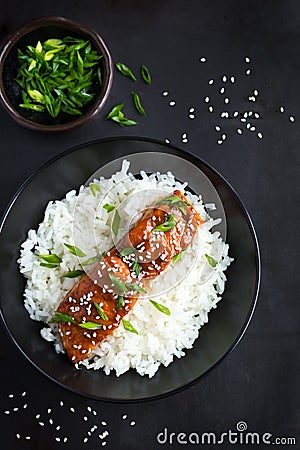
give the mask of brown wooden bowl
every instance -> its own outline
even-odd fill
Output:
[[[99,113],[108,97],[112,85],[113,75],[113,64],[111,56],[104,42],[97,32],[86,26],[63,17],[49,16],[34,19],[26,23],[8,38],[2,46],[0,54],[0,98],[5,109],[18,124],[30,129],[45,132],[66,132],[77,128],[87,123]],[[25,50],[27,45],[35,46],[38,40],[42,41],[52,38],[63,38],[67,36],[86,39],[90,41],[93,49],[103,55],[101,62],[101,67],[103,79],[102,86],[97,79],[94,81],[90,91],[94,93],[93,99],[82,108],[82,115],[78,116],[70,115],[62,112],[55,118],[51,117],[47,112],[38,112],[21,108],[19,105],[22,101],[21,88],[15,80],[17,73],[19,63],[17,57],[18,49]]]

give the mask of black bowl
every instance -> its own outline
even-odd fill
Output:
[[[96,31],[86,26],[63,17],[48,16],[35,19],[25,24],[7,39],[3,45],[0,54],[0,98],[5,108],[12,118],[19,124],[30,129],[45,132],[65,132],[79,127],[85,124],[97,115],[103,106],[109,94],[112,85],[113,73],[113,65],[111,56],[105,44],[102,39]],[[61,39],[67,36],[71,36],[77,38],[82,38],[90,41],[93,49],[104,56],[100,61],[103,78],[102,86],[96,78],[90,90],[94,95],[93,99],[82,108],[82,115],[78,116],[70,115],[62,112],[55,118],[51,117],[47,112],[38,112],[22,108],[18,105],[22,102],[21,88],[15,80],[17,73],[19,64],[17,59],[18,49],[24,51],[28,45],[35,46],[39,40],[42,42],[51,38],[57,38]]]
[[[260,277],[260,262],[258,246],[254,229],[248,214],[234,191],[219,173],[204,162],[194,156],[172,146],[149,140],[117,138],[97,142],[78,147],[62,154],[48,163],[26,182],[15,196],[4,215],[0,237],[0,253],[2,265],[0,273],[1,295],[0,305],[2,318],[7,330],[15,343],[32,364],[44,374],[59,384],[77,393],[101,400],[126,402],[144,400],[163,396],[180,390],[192,384],[208,373],[214,367],[233,349],[243,334],[249,322],[254,309],[258,293]],[[141,169],[152,171],[155,158],[149,157],[149,152],[158,152],[183,158],[199,168],[209,179],[213,185],[223,204],[227,222],[227,241],[230,246],[230,255],[236,259],[225,273],[228,279],[223,299],[216,310],[211,311],[209,322],[202,328],[192,350],[188,350],[184,358],[175,360],[168,368],[161,367],[153,379],[139,376],[136,372],[130,371],[118,378],[113,374],[107,376],[101,371],[93,371],[85,369],[76,370],[64,354],[57,355],[52,345],[41,338],[39,332],[43,324],[32,321],[23,305],[23,295],[25,280],[19,272],[17,262],[20,250],[20,245],[26,238],[28,230],[36,227],[43,218],[44,209],[49,200],[62,198],[67,191],[79,187],[100,167],[115,159],[144,151],[146,163]],[[166,163],[161,165],[161,172],[170,169]]]

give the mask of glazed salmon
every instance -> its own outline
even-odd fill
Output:
[[[105,337],[117,328],[125,315],[133,308],[141,292],[146,292],[149,280],[156,277],[165,270],[175,256],[184,250],[192,242],[198,227],[203,221],[198,213],[183,194],[176,189],[172,194],[157,200],[154,205],[148,208],[141,218],[116,246],[107,252],[100,261],[89,273],[82,276],[61,302],[56,312],[56,318],[59,323],[59,329],[64,347],[71,361],[77,363],[89,357],[93,351]]]

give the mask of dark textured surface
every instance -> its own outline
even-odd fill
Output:
[[[99,138],[118,135],[137,135],[169,140],[206,160],[224,175],[240,195],[253,219],[260,243],[262,256],[262,283],[257,308],[247,333],[234,351],[221,365],[199,384],[173,397],[138,405],[112,405],[87,400],[69,393],[50,382],[30,366],[9,340],[1,326],[1,412],[2,447],[6,449],[55,449],[62,445],[55,440],[55,436],[69,436],[66,448],[102,448],[98,434],[102,433],[105,421],[110,434],[106,439],[106,449],[150,449],[164,447],[156,443],[156,434],[168,426],[169,432],[214,432],[219,434],[236,429],[237,422],[245,420],[249,430],[280,436],[300,438],[299,387],[299,300],[297,277],[299,238],[297,233],[299,214],[299,143],[300,96],[298,86],[300,61],[299,18],[300,6],[298,1],[164,1],[91,1],[87,3],[76,1],[64,1],[55,7],[44,0],[28,2],[0,1],[0,39],[31,17],[47,14],[63,15],[87,24],[98,30],[107,43],[115,60],[125,62],[137,72],[140,64],[145,63],[151,68],[153,83],[149,87],[138,81],[134,88],[141,96],[148,116],[139,119],[131,106],[130,92],[133,87],[128,80],[116,76],[108,105],[99,119],[79,130],[66,135],[47,137],[18,127],[1,108],[0,115],[2,186],[0,210],[4,210],[10,199],[25,179],[51,157],[74,145]],[[121,129],[114,124],[103,121],[103,117],[112,105],[125,101],[127,115],[140,121],[137,127]],[[219,118],[222,111],[247,111],[251,110],[260,114],[256,132],[245,131],[240,137],[235,129],[245,127],[238,118]],[[220,125],[227,138],[222,145],[217,145],[218,135],[214,125]],[[100,426],[84,446],[83,439],[94,422]],[[230,104],[225,105],[218,91],[222,85],[226,86]],[[224,74],[237,77],[234,84],[222,83],[221,79]],[[214,111],[210,114],[203,99],[210,95]],[[255,103],[246,100],[256,88],[260,93]],[[85,408],[90,404],[99,414],[92,418]],[[196,107],[195,120],[188,119],[189,107]],[[34,416],[40,412],[46,425],[42,428]],[[189,143],[182,143],[182,133],[188,133]],[[263,132],[263,140],[256,137],[257,130]],[[245,63],[244,56],[251,57],[251,63]],[[295,124],[289,121],[289,115],[295,116]],[[69,412],[69,406],[76,407],[76,413]],[[212,78],[216,80],[211,87],[207,82]],[[169,91],[169,96],[163,98],[162,91]],[[177,101],[174,107],[168,106],[171,100]],[[280,105],[285,107],[285,113],[279,113]],[[244,444],[231,445],[237,448],[245,448]],[[249,65],[252,74],[244,75]],[[202,57],[208,58],[204,64],[198,60]],[[230,448],[228,441],[219,446]],[[64,400],[65,406],[59,407],[59,400]],[[53,417],[55,425],[45,421]],[[137,421],[135,426],[129,426],[131,420]],[[168,448],[180,448],[179,443]],[[56,425],[61,425],[61,430],[55,430]],[[88,413],[88,422],[82,419]],[[21,439],[16,439],[16,433],[20,433]]]

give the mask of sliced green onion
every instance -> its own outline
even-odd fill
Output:
[[[141,75],[143,79],[147,84],[151,84],[151,76],[148,68],[144,65],[142,65],[141,68]]]
[[[109,277],[115,287],[122,292],[127,292],[128,290],[124,282],[119,278],[110,273],[109,272]]]
[[[127,256],[131,254],[135,251],[135,248],[133,247],[126,247],[128,248],[124,248],[120,253],[120,256]]]
[[[63,244],[68,248],[71,253],[72,254],[79,257],[83,257],[87,256],[84,252],[77,247],[66,243]]]
[[[138,332],[130,322],[124,319],[123,318],[122,322],[125,330],[128,331],[133,332],[131,333],[139,334]]]
[[[143,287],[139,285],[135,282],[133,283],[131,283],[126,285],[129,290],[131,290],[143,293],[147,293],[147,292]]]
[[[78,324],[79,327],[90,330],[96,330],[102,328],[102,325],[98,323],[87,321],[89,322],[86,322]]]
[[[105,204],[103,207],[108,213],[114,210],[115,208],[115,207],[109,204]]]
[[[208,262],[213,268],[217,266],[217,261],[212,257],[207,254],[205,254],[205,256]]]
[[[66,314],[60,313],[59,311],[55,311],[54,316],[50,321],[50,323],[65,322],[77,323],[73,317]]]
[[[115,236],[118,234],[121,218],[119,214],[118,210],[116,210],[114,216],[112,224],[112,229]]]
[[[122,75],[131,79],[134,81],[136,81],[136,77],[135,76],[131,70],[128,66],[122,63],[116,63],[116,67],[118,70]]]
[[[135,92],[131,92],[132,97],[134,105],[136,109],[141,115],[145,115],[146,113],[143,107],[142,107],[139,95]]]
[[[171,313],[169,309],[170,308],[168,308],[161,304],[153,300],[149,299],[149,300],[156,309],[161,312],[169,316],[171,315]]]
[[[80,276],[84,274],[85,272],[82,270],[81,270],[77,269],[79,270],[70,271],[64,274],[63,273],[63,277],[68,278],[75,278]]]
[[[172,262],[175,263],[180,260],[183,256],[187,249],[184,249],[172,258]]]
[[[97,302],[93,301],[93,303],[100,317],[105,321],[109,320],[108,319],[108,316],[106,315],[104,311]]]
[[[124,306],[124,299],[123,295],[119,295],[117,299],[116,308],[117,312],[118,311]]]
[[[136,260],[133,265],[132,268],[132,270],[137,274],[135,275],[139,276],[142,268],[140,264],[139,264],[137,260]]]
[[[175,227],[177,223],[173,215],[168,215],[167,218],[168,218],[167,221],[153,228],[152,231],[157,232],[165,232],[169,231]]]
[[[100,193],[100,188],[98,184],[94,183],[90,183],[89,187],[90,187],[92,194],[95,197],[96,196],[99,191]]]
[[[54,254],[40,254],[39,257],[40,258],[45,261],[52,264],[57,264],[62,262],[62,260],[58,255]]]

